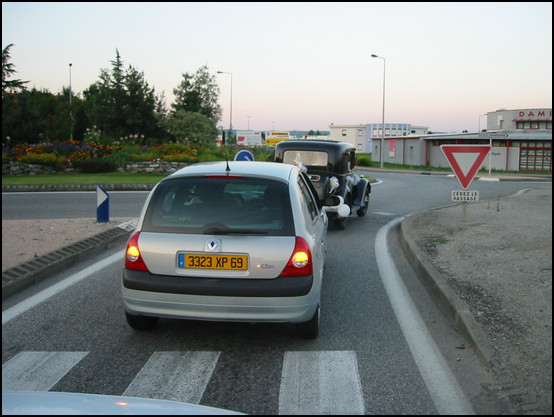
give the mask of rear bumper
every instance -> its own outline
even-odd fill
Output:
[[[179,294],[217,296],[256,297],[295,297],[308,295],[313,286],[314,276],[286,277],[280,277],[272,279],[248,279],[226,278],[196,277],[160,275],[154,275],[147,271],[123,269],[123,284],[125,288],[142,291]]]
[[[125,269],[123,274],[122,293],[125,310],[130,314],[162,317],[220,321],[277,322],[305,322],[312,318],[320,302],[321,281],[311,277],[292,277],[254,280],[236,279],[223,279],[158,276],[142,271],[134,271]]]

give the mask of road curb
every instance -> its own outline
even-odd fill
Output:
[[[489,366],[492,364],[494,352],[493,346],[477,322],[467,306],[452,289],[448,287],[441,275],[432,264],[428,256],[421,251],[415,242],[405,237],[410,234],[412,220],[411,216],[400,222],[400,244],[407,258],[412,266],[424,283],[449,321],[469,342],[475,351],[484,363]]]
[[[137,218],[93,236],[55,250],[41,256],[2,271],[2,300],[65,268],[73,264],[89,255],[99,253],[113,245],[117,241],[127,238],[134,229],[136,224]]]

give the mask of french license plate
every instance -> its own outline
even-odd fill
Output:
[[[196,254],[178,253],[178,268],[197,269],[233,270],[248,270],[248,257],[244,255],[223,255],[201,254]]]

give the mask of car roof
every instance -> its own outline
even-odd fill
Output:
[[[286,181],[288,182],[292,172],[300,169],[293,165],[272,162],[252,161],[228,161],[229,172],[227,169],[227,161],[215,161],[213,162],[207,162],[192,164],[177,171],[165,178],[170,179],[188,176],[217,175],[237,175],[252,176],[276,180]]]

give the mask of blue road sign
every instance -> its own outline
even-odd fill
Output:
[[[237,161],[254,161],[254,156],[252,152],[248,150],[240,150],[235,156],[234,160]]]

